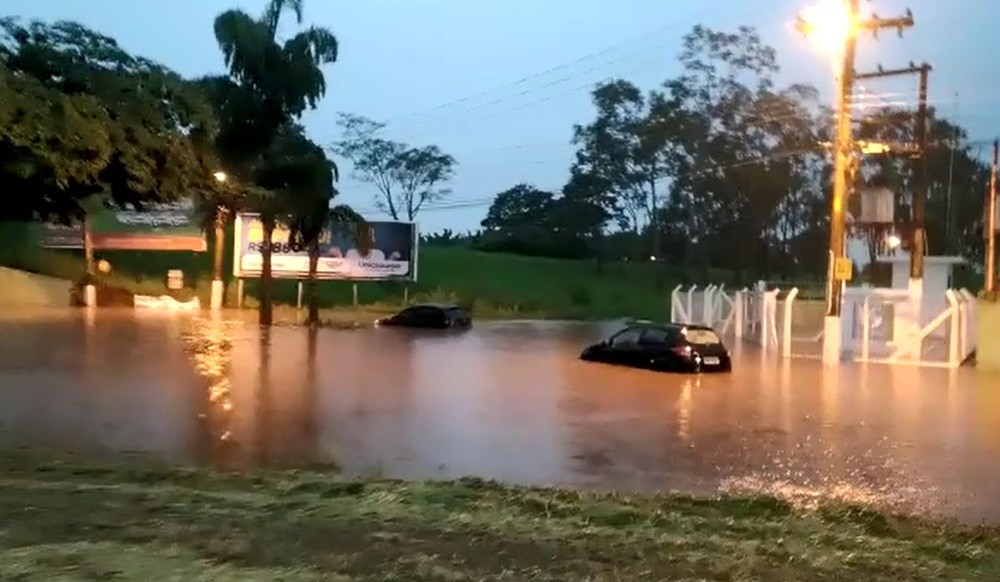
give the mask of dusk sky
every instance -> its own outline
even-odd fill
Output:
[[[601,80],[621,76],[648,90],[679,71],[676,58],[682,35],[698,22],[719,30],[752,24],[778,52],[782,83],[803,82],[815,84],[829,100],[833,72],[827,58],[816,52],[793,29],[794,16],[806,0],[617,0],[306,0],[304,22],[331,28],[342,43],[339,62],[327,68],[328,91],[325,101],[303,119],[311,137],[324,146],[337,139],[336,112],[351,112],[388,122],[387,136],[416,145],[436,144],[459,160],[451,198],[419,216],[422,232],[476,229],[493,195],[521,181],[557,191],[565,181],[574,151],[570,142],[572,126],[592,118],[588,92]],[[912,9],[917,24],[900,40],[893,31],[884,31],[878,42],[864,36],[857,69],[868,70],[880,63],[889,68],[927,60],[936,68],[930,77],[931,100],[946,116],[956,116],[976,140],[1000,135],[1000,114],[997,110],[1000,76],[993,52],[1000,3],[983,0],[879,0],[865,5],[886,18]],[[189,77],[221,72],[224,66],[212,32],[213,17],[234,6],[258,16],[266,4],[263,0],[178,0],[171,2],[124,0],[4,0],[2,13],[30,18],[74,20],[117,39],[128,51],[154,59]],[[887,101],[912,106],[916,99],[916,77],[897,82],[873,81],[862,89]],[[340,198],[376,220],[372,189],[344,174]]]

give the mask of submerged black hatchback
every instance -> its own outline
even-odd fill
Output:
[[[453,304],[442,304],[428,303],[409,307],[389,317],[380,319],[375,323],[380,326],[388,326],[443,329],[452,328],[469,328],[472,323],[471,315],[468,310]]]
[[[582,360],[664,371],[696,373],[707,372],[731,372],[732,364],[729,352],[714,330],[705,326],[678,324],[643,323],[632,324],[603,341],[588,347],[580,354]]]

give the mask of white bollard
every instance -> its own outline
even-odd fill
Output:
[[[224,301],[224,296],[225,288],[223,280],[214,280],[211,282],[210,303],[210,309],[213,311],[218,311],[222,309]]]
[[[93,284],[89,284],[84,287],[84,294],[83,301],[85,306],[91,308],[95,308],[97,305],[97,292],[96,288]]]

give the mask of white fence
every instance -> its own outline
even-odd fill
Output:
[[[850,361],[954,368],[960,366],[975,350],[976,324],[975,297],[965,289],[947,291],[945,308],[927,322],[906,313],[911,306],[908,291],[891,289],[849,288],[845,290],[842,314],[842,348]],[[718,332],[757,345],[765,352],[777,351],[785,358],[820,358],[822,353],[823,325],[825,301],[799,301],[797,287],[783,293],[778,289],[766,290],[761,283],[753,290],[744,288],[730,293],[722,286],[692,287],[686,290],[679,286],[671,293],[671,320],[677,323],[709,325]]]
[[[775,349],[779,346],[779,336],[775,318],[778,291],[750,290],[746,288],[727,294],[724,286],[710,285],[704,288],[693,286],[686,290],[679,286],[673,290],[671,297],[671,321],[678,323],[704,325],[712,327],[719,333],[724,335],[731,334],[738,338],[756,343],[766,350]]]

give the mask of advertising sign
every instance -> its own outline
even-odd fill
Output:
[[[95,250],[191,251],[204,252],[207,247],[204,235],[195,217],[193,201],[183,200],[172,204],[147,205],[142,209],[110,207],[98,201],[88,206],[91,229],[91,237]],[[81,224],[65,225],[46,223],[39,228],[42,248],[69,249],[83,249],[83,228]]]
[[[415,223],[385,221],[368,223],[370,246],[366,253],[357,249],[356,233],[340,224],[332,222],[322,236],[319,244],[320,254],[317,271],[319,279],[366,280],[416,280],[418,237]],[[263,238],[262,224],[257,214],[241,213],[236,216],[234,243],[234,277],[260,277],[262,265],[261,245]],[[307,250],[290,243],[290,230],[279,222],[272,235],[272,277],[302,279],[308,276],[309,259]]]

